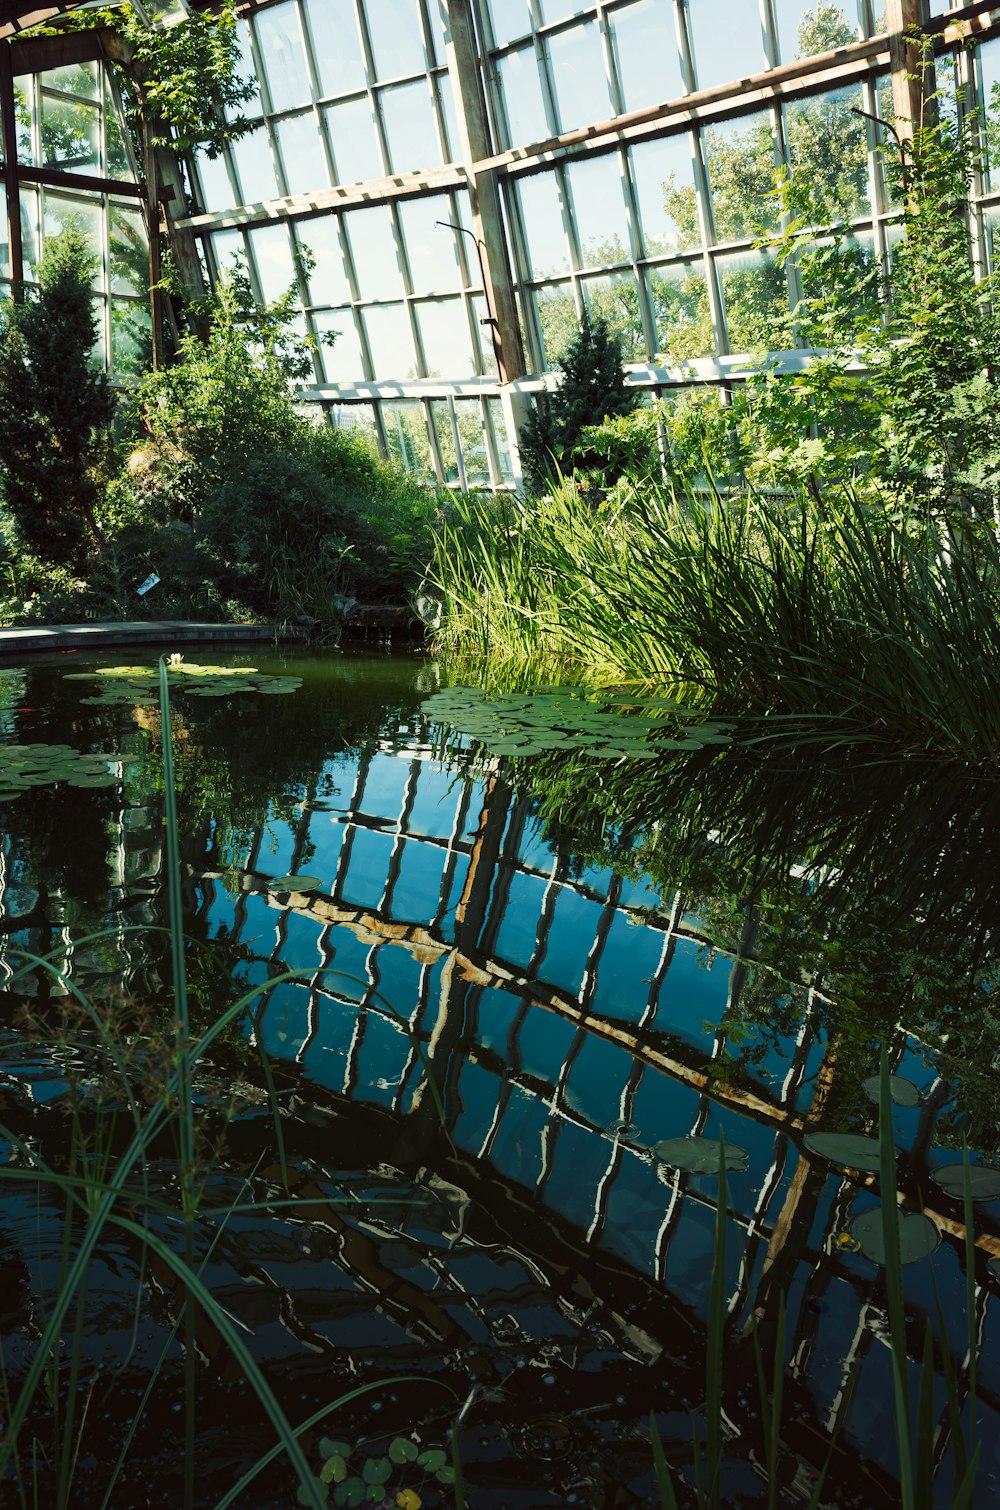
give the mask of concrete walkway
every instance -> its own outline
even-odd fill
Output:
[[[125,621],[56,626],[32,626],[0,630],[0,659],[17,659],[29,654],[67,650],[95,650],[122,645],[155,644],[177,644],[203,642],[252,642],[274,644],[276,640],[300,639],[305,637],[305,631],[295,627],[281,630],[270,624],[219,624],[181,621]]]

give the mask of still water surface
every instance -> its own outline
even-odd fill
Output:
[[[900,1190],[941,1228],[938,1250],[906,1268],[911,1381],[939,1294],[961,1391],[968,1379],[962,1203],[932,1179],[970,1137],[975,1164],[997,1161],[996,793],[939,771],[832,768],[721,751],[632,765],[554,753],[513,767],[443,735],[420,706],[444,682],[440,668],[420,657],[255,655],[255,666],[304,678],[295,695],[176,700],[174,712],[188,957],[196,1014],[206,1021],[239,993],[283,974],[210,1057],[195,1088],[204,1111],[203,1206],[253,1197],[259,1208],[198,1227],[204,1281],[241,1329],[293,1423],[360,1383],[402,1379],[341,1409],[322,1429],[362,1460],[400,1433],[445,1450],[455,1417],[469,1507],[655,1506],[649,1411],[681,1478],[690,1474],[692,1434],[704,1435],[705,1334],[720,1179],[673,1168],[655,1153],[661,1140],[700,1134],[747,1151],[728,1183],[723,1504],[766,1504],[751,1321],[772,1349],[782,1300],[787,1312],[782,1482],[787,1504],[807,1503],[852,1367],[857,1378],[823,1503],[871,1507],[898,1503],[883,1270],[856,1248],[851,1221],[878,1203],[877,1178],[840,1171],[802,1145],[817,1130],[877,1133],[877,1112],[862,1083],[878,1069],[879,1042],[920,1098],[895,1110]],[[150,1045],[169,1018],[167,945],[154,929],[166,920],[158,709],[85,705],[66,656],[0,676],[0,743],[46,741],[140,755],[113,788],[36,787],[0,812],[0,1120],[58,1168],[77,1106],[85,1130],[111,1115],[111,1100],[87,1031],[53,1048],[67,991],[38,973],[10,981],[18,949],[66,948],[68,976],[130,1036],[137,1078],[163,1076]],[[99,1505],[126,1426],[166,1344],[168,1353],[111,1504],[178,1505],[180,1344],[170,1343],[175,1279],[121,1233],[101,1247],[91,1267],[77,1388],[89,1401],[74,1504]],[[11,1386],[28,1366],[63,1259],[63,1207],[55,1195],[0,1179],[0,1337]],[[213,1505],[273,1439],[224,1344],[207,1323],[199,1336],[198,1504]],[[977,1204],[976,1314],[982,1505],[1000,1499],[1000,1202]],[[417,1465],[393,1465],[389,1504],[409,1486],[425,1505],[454,1504],[454,1491]],[[942,1373],[934,1403],[938,1499],[946,1504],[952,1475]],[[279,1466],[237,1502],[259,1506],[296,1504],[293,1476]],[[27,1428],[39,1443],[52,1439],[52,1410],[42,1395]],[[148,1177],[167,1191],[176,1183],[169,1149],[159,1148]],[[267,880],[290,873],[316,878],[315,890],[276,894]],[[316,1432],[303,1439],[318,1472],[322,1459]],[[297,1208],[282,1208],[284,1164]]]

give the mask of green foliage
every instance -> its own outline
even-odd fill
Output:
[[[522,459],[530,486],[541,488],[570,463],[573,449],[584,427],[596,425],[605,419],[626,414],[636,406],[637,396],[627,390],[618,339],[612,334],[606,321],[599,317],[592,320],[585,318],[579,330],[570,340],[560,358],[561,382],[557,391],[537,394],[533,411],[522,430],[520,440]]]
[[[39,286],[20,304],[7,304],[0,330],[0,461],[5,505],[27,550],[61,566],[78,564],[95,542],[94,511],[98,496],[98,472],[104,457],[106,436],[113,412],[113,400],[106,377],[92,359],[98,332],[91,289],[96,263],[82,228],[71,223],[60,235],[49,241],[38,272]]]
[[[428,532],[436,507],[436,496],[380,457],[365,439],[324,424],[315,425],[296,411],[290,383],[309,356],[289,332],[296,311],[291,293],[263,308],[254,305],[244,273],[239,268],[201,308],[208,327],[207,342],[184,336],[176,364],[148,376],[135,395],[124,427],[131,457],[107,501],[119,525],[118,546],[146,553],[140,576],[153,569],[164,579],[156,600],[160,612],[172,597],[195,612],[298,621],[327,633],[340,623],[353,598],[401,600],[417,584],[430,551]]]
[[[72,13],[59,24],[60,31],[106,27],[118,33],[128,45],[130,57],[123,71],[126,84],[122,94],[128,123],[140,141],[147,126],[153,145],[169,147],[182,157],[201,145],[211,158],[218,156],[225,142],[244,133],[250,125],[235,112],[255,96],[255,84],[243,77],[234,0],[222,0],[221,6],[209,11],[191,10],[186,20],[170,27],[149,28],[129,4]]]
[[[434,572],[442,603],[441,644],[471,655],[553,660],[604,680],[657,682],[695,689],[720,712],[794,718],[831,746],[848,739],[887,749],[906,749],[992,768],[1000,738],[1000,615],[1000,544],[991,528],[962,532],[961,543],[936,521],[901,517],[893,504],[865,504],[851,495],[703,499],[650,492],[629,506],[597,508],[566,483],[539,501],[503,506],[469,501],[441,538]]]

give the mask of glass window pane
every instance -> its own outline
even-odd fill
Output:
[[[432,421],[434,425],[442,471],[442,478],[445,483],[454,483],[460,480],[454,431],[452,424],[450,406],[446,400],[433,400],[430,405]]]
[[[550,276],[569,269],[570,264],[568,243],[564,226],[562,200],[557,173],[547,172],[522,178],[517,181],[517,191],[520,201],[531,276],[538,278]]]
[[[631,271],[587,280],[584,284],[584,294],[589,314],[604,319],[613,333],[618,336],[623,361],[641,361],[646,359],[645,339],[643,332],[638,289],[635,273]]]
[[[351,301],[350,285],[346,274],[336,218],[332,216],[325,216],[298,223],[295,229],[299,245],[309,250],[316,261],[307,278],[311,303],[315,305],[339,305]]]
[[[737,353],[784,350],[791,346],[788,294],[784,271],[764,252],[748,251],[718,259],[718,272],[726,318],[730,351]]]
[[[570,194],[584,266],[599,266],[631,260],[628,226],[622,187],[622,172],[621,161],[617,153],[574,161],[567,166]]]
[[[449,75],[443,75],[436,80],[434,85],[436,89],[440,108],[443,118],[448,145],[446,161],[457,162],[461,160],[462,151],[451,81]]]
[[[437,222],[452,222],[453,214],[450,199],[441,195],[428,198],[403,200],[398,203],[398,213],[402,229],[413,292],[420,294],[457,291],[463,285],[457,247],[458,233]],[[476,256],[470,244],[470,256]]]
[[[501,481],[509,483],[513,481],[513,464],[510,445],[504,420],[502,399],[490,396],[487,400],[487,410],[490,427],[492,431],[497,458],[499,465]]]
[[[137,375],[147,371],[151,361],[151,316],[148,304],[129,300],[113,299],[111,305],[111,369],[118,375]]]
[[[111,203],[109,210],[110,291],[114,294],[128,294],[147,297],[149,288],[149,251],[144,216],[140,211]]]
[[[331,405],[329,413],[332,420],[339,428],[356,431],[375,440],[377,435],[373,407],[370,403],[346,403]]]
[[[365,299],[377,299],[399,297],[403,292],[403,283],[389,209],[385,206],[375,206],[363,210],[350,212],[343,217],[343,224],[348,234],[360,296]]]
[[[37,236],[35,222],[37,214],[37,205],[35,193],[30,190],[20,190],[20,208],[22,232],[22,256],[25,273],[29,276],[34,272],[37,264]],[[10,252],[6,216],[0,225],[0,277],[7,278],[11,277]],[[9,292],[4,292],[4,298],[9,297]]]
[[[570,284],[566,283],[536,290],[535,297],[543,345],[543,367],[550,370],[555,367],[568,342],[580,327],[576,304]]]
[[[226,278],[231,276],[233,269],[233,259],[242,259],[245,265],[245,245],[241,232],[234,228],[213,233],[210,239],[217,269],[221,277]]]
[[[546,116],[534,48],[529,46],[506,55],[498,61],[498,73],[509,130],[508,146],[522,146],[547,139],[551,134]]]
[[[39,76],[39,81],[42,87],[60,91],[93,100],[99,100],[101,91],[99,63],[93,61],[84,61],[42,72]]]
[[[252,85],[254,94],[246,103],[236,109],[236,115],[241,113],[252,116],[262,112],[262,106],[250,36],[249,21],[241,18],[237,23],[236,35],[239,48],[240,62],[238,71],[241,82]]]
[[[381,408],[382,418],[388,453],[408,470],[424,477],[433,478],[434,470],[423,407],[419,400],[383,401]]]
[[[655,322],[658,352],[675,361],[700,357],[716,353],[716,342],[712,324],[707,282],[703,264],[698,262],[651,269],[649,273],[649,285]]]
[[[257,13],[255,19],[259,51],[265,67],[272,111],[281,111],[308,103],[311,98],[311,89],[297,6],[293,3],[285,3]]]
[[[417,376],[416,359],[408,314],[403,303],[369,307],[363,312],[375,380],[383,380],[413,378]]]
[[[607,75],[597,22],[589,21],[552,36],[548,43],[555,88],[559,129],[564,132],[589,123],[609,119],[614,112],[609,93]]]
[[[442,156],[432,95],[428,82],[422,81],[383,91],[379,97],[390,156],[390,171],[396,173],[412,171],[439,164]]]
[[[369,30],[378,80],[382,81],[423,71],[426,67],[422,31],[419,18],[418,0],[377,0],[377,8],[369,7],[370,24]]]
[[[275,133],[284,171],[287,194],[304,194],[329,186],[329,173],[316,115],[310,111],[302,115],[287,118],[275,123]]]
[[[689,32],[698,88],[704,89],[757,74],[765,69],[766,61],[758,0],[688,0],[687,9]]]
[[[317,333],[321,337],[319,349],[320,359],[327,383],[347,384],[365,380],[360,340],[352,310],[348,308],[318,312],[313,317]],[[336,340],[332,346],[322,341],[322,335],[335,332]]]
[[[611,13],[610,18],[625,111],[631,111],[676,98],[684,92],[672,10],[660,0],[637,0],[637,2]]]
[[[498,47],[529,34],[531,30],[531,21],[529,0],[488,0],[494,41]]]
[[[463,299],[451,299],[418,304],[417,314],[428,377],[458,379],[476,375],[468,321]]]
[[[711,191],[716,237],[722,241],[755,237],[763,229],[772,228],[776,222],[776,205],[768,197],[775,184],[775,153],[770,115],[764,112],[704,128],[703,137]]]
[[[325,113],[338,183],[345,184],[365,181],[383,176],[384,171],[369,99],[366,95],[361,99],[347,102],[330,108]]]
[[[364,60],[358,29],[354,0],[306,0],[307,18],[312,37],[320,88],[323,95],[334,95],[353,92],[365,87],[366,79]]]
[[[474,330],[478,337],[478,347],[481,373],[496,377],[496,353],[492,326],[488,321],[488,309],[483,295],[474,295],[471,301]]]
[[[16,148],[19,161],[23,163],[34,163],[31,126],[31,107],[28,94],[24,88],[15,81],[13,88],[15,107]]]
[[[779,42],[779,61],[785,63],[849,44],[858,39],[857,11],[854,0],[774,0]]]
[[[457,400],[454,404],[467,486],[472,487],[490,486],[490,478],[488,448],[482,409],[478,400]]]
[[[296,280],[287,229],[283,223],[256,227],[250,230],[249,235],[264,298],[268,303],[281,297]]]
[[[868,214],[870,207],[867,140],[865,122],[852,112],[854,107],[863,108],[861,89],[848,88],[791,103],[785,107],[786,132],[793,172],[806,178],[833,208],[843,216],[852,217]]]
[[[986,118],[987,164],[988,191],[995,192],[1000,185],[1000,84],[1000,37],[980,45],[976,53],[980,95],[980,104]]]
[[[237,201],[237,196],[231,185],[225,157],[221,155],[215,159],[211,159],[202,153],[198,155],[197,163],[199,180],[201,184],[201,202],[205,211],[223,211],[234,207]]]
[[[41,94],[41,144],[43,165],[60,167],[63,171],[97,174],[100,170],[100,112],[95,106]]]
[[[668,254],[700,246],[702,240],[693,169],[693,142],[686,133],[635,146],[630,153],[632,172],[637,198],[643,243],[646,255]]]
[[[132,164],[119,117],[118,108],[111,89],[105,81],[104,98],[104,112],[107,176],[121,180],[132,180],[134,176]]]
[[[43,241],[47,241],[62,232],[68,225],[75,224],[84,232],[92,252],[101,260],[102,232],[102,213],[99,201],[64,198],[47,191],[44,197]],[[95,281],[97,286],[102,286],[103,278],[100,271]]]
[[[248,204],[263,202],[278,197],[279,192],[268,135],[265,127],[261,126],[232,143],[231,148],[241,183],[241,203]]]

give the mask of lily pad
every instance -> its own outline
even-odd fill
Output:
[[[917,1086],[910,1080],[904,1079],[902,1075],[889,1075],[889,1098],[899,1106],[919,1106],[923,1099]],[[880,1093],[880,1081],[878,1075],[869,1075],[868,1079],[861,1082],[861,1087],[868,1099],[878,1106]]]
[[[934,1252],[940,1242],[940,1233],[935,1223],[923,1213],[907,1213],[897,1212],[901,1263],[905,1264],[922,1260]],[[884,1266],[886,1256],[884,1222],[884,1208],[877,1207],[856,1217],[850,1227],[851,1234],[860,1245],[861,1252],[873,1262]]]
[[[880,1168],[880,1146],[877,1140],[863,1135],[834,1133],[808,1134],[804,1139],[805,1148],[836,1165],[858,1171],[877,1173]]]
[[[1000,1170],[987,1166],[969,1164],[968,1175],[971,1197],[974,1202],[989,1202],[1000,1199]],[[951,1196],[961,1200],[964,1194],[966,1171],[964,1165],[955,1163],[938,1168],[931,1173],[934,1181]]]
[[[720,1161],[720,1142],[703,1136],[690,1136],[663,1140],[654,1145],[653,1152],[664,1163],[686,1172],[698,1174],[718,1174]],[[746,1167],[747,1151],[737,1145],[726,1143],[725,1148],[725,1168],[730,1171],[743,1171]]]
[[[322,878],[313,876],[289,874],[267,880],[267,890],[277,892],[308,892],[318,889],[322,884]]]
[[[994,1258],[988,1261],[987,1268],[990,1274],[1000,1282],[1000,1258]]]

